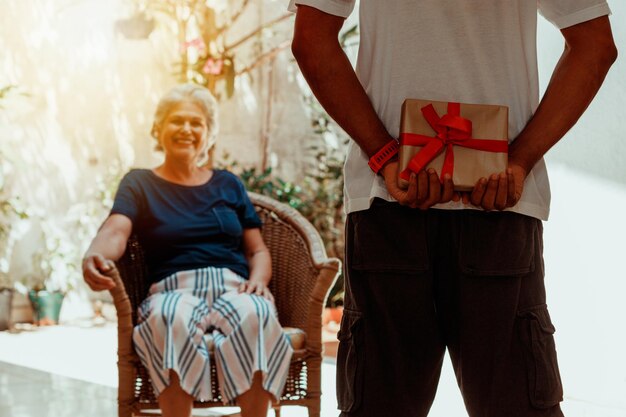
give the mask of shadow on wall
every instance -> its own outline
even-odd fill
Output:
[[[626,51],[620,49],[620,55],[610,71],[600,91],[585,113],[573,129],[549,152],[549,157],[570,167],[590,173],[626,186],[626,144],[624,132],[626,125],[623,110],[626,106],[626,62],[624,58]],[[543,92],[548,83],[553,69],[563,50],[563,38],[559,31],[544,19],[540,18],[538,28],[538,55],[540,72],[539,77]],[[626,1],[610,1],[612,12],[611,21],[615,43],[619,49],[626,45]]]

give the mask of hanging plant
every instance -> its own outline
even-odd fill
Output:
[[[120,32],[126,39],[139,40],[147,39],[154,29],[155,27],[155,20],[148,18],[143,12],[139,12],[131,17],[116,21],[115,26],[116,30]]]
[[[290,12],[255,27],[243,36],[236,37],[231,28],[238,24],[252,4],[251,0],[241,0],[237,2],[227,2],[188,0],[183,1],[165,0],[134,0],[135,7],[147,16],[153,17],[155,21],[163,23],[165,27],[174,27],[179,40],[179,51],[180,61],[176,67],[181,82],[193,82],[206,86],[219,99],[231,98],[235,92],[236,78],[249,73],[254,69],[269,62],[290,45],[290,34],[283,39],[276,38],[275,31],[279,24],[294,18]]]

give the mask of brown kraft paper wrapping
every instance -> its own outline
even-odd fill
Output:
[[[459,145],[453,145],[454,160],[453,179],[455,191],[470,191],[481,177],[488,178],[491,174],[506,171],[508,160],[508,153],[485,151],[467,148]],[[403,145],[402,133],[413,133],[435,138],[437,133],[423,116],[421,109],[431,103],[440,118],[448,113],[448,102],[414,99],[406,99],[402,106],[400,131],[401,135],[399,155],[399,172],[405,170],[412,158],[421,150],[423,146],[415,146]],[[503,141],[508,142],[508,107],[496,105],[470,104],[460,103],[460,116],[472,122],[471,138]],[[440,152],[424,169],[434,168],[440,176],[446,152],[446,147]],[[408,186],[408,182],[399,177],[398,182],[399,186],[405,190]]]

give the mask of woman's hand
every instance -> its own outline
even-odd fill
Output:
[[[267,285],[270,281],[272,273],[271,268],[271,260],[269,251],[263,241],[261,233],[259,228],[249,228],[244,229],[243,242],[243,246],[249,266],[250,272],[249,280],[241,284],[239,288],[239,293],[255,294],[263,297],[274,303],[274,298]]]
[[[111,270],[114,266],[113,262],[104,258],[101,254],[89,254],[84,257],[82,264],[83,277],[88,286],[95,291],[109,290],[115,287],[114,280],[102,274]]]
[[[240,293],[255,294],[263,297],[267,299],[273,303],[274,302],[274,298],[266,284],[262,282],[254,281],[248,281],[241,284],[238,290]]]

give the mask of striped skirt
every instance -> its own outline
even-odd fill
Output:
[[[212,335],[220,389],[225,403],[233,404],[237,397],[250,389],[254,372],[261,371],[263,388],[275,397],[279,398],[286,380],[293,350],[278,321],[276,310],[272,302],[262,297],[238,292],[238,288],[245,280],[228,269],[208,267],[174,274],[151,286],[147,297],[139,308],[139,324],[134,328],[133,339],[136,351],[149,373],[157,397],[169,384],[170,369],[177,373],[183,390],[199,401],[211,399],[210,360],[205,333]]]

